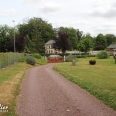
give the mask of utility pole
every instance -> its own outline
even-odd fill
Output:
[[[13,19],[14,25],[14,54],[16,52],[15,45],[15,21]]]

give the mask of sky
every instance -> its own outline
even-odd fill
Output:
[[[24,23],[27,20],[31,18],[36,17],[41,18],[51,24],[55,28],[57,28],[61,26],[66,27],[72,27],[81,31],[83,31],[84,34],[89,33],[93,36],[97,36],[99,33],[106,34],[112,34],[116,35],[116,0],[8,0],[0,0],[0,25],[5,25],[5,24],[12,27],[15,25]],[[13,21],[14,19],[15,23]]]

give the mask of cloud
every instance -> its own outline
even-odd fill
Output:
[[[29,6],[36,5],[39,3],[40,3],[45,0],[23,0],[22,2],[27,5]]]
[[[8,17],[15,16],[17,13],[16,9],[12,8],[8,9],[4,9],[0,8],[0,16],[3,17]]]
[[[97,0],[93,0],[93,2],[91,2],[91,7],[92,5],[91,11],[89,13],[90,16],[102,18],[112,18],[116,17],[116,12],[115,14],[116,10],[116,4],[115,0],[109,0],[111,1],[107,0],[103,0],[101,1]]]
[[[94,17],[108,18],[112,18],[116,17],[116,8],[111,8],[113,9],[109,9],[105,11],[104,10],[106,9],[100,10],[95,10],[91,13],[89,14]]]
[[[56,12],[61,10],[62,8],[63,7],[59,4],[52,3],[48,3],[44,5],[40,8],[40,10],[41,12],[49,14],[52,14]]]

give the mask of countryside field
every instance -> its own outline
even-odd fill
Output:
[[[57,71],[67,78],[69,80],[73,82],[81,87],[85,89],[109,106],[115,110],[116,110],[116,65],[113,57],[112,56],[108,59],[98,59],[96,58],[97,63],[95,64],[97,65],[89,65],[89,60],[94,58],[82,58],[78,59],[78,62],[76,62],[76,66],[72,66],[71,62],[66,62],[58,64],[52,68]]]

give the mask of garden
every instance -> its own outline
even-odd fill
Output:
[[[97,98],[101,100],[106,104],[115,110],[116,110],[116,66],[115,61],[113,56],[108,56],[107,54],[102,52],[102,55],[98,54],[101,58],[97,57],[95,58],[91,57],[83,58],[78,58],[78,59],[75,66],[72,65],[72,62],[66,62],[59,64],[58,64],[52,68],[61,74],[66,78],[76,84],[90,92],[93,95]],[[96,61],[96,64],[94,65],[90,65],[89,63],[93,58],[94,60],[92,61]],[[107,58],[102,58],[105,56],[106,54]],[[104,56],[102,57],[100,56]]]

